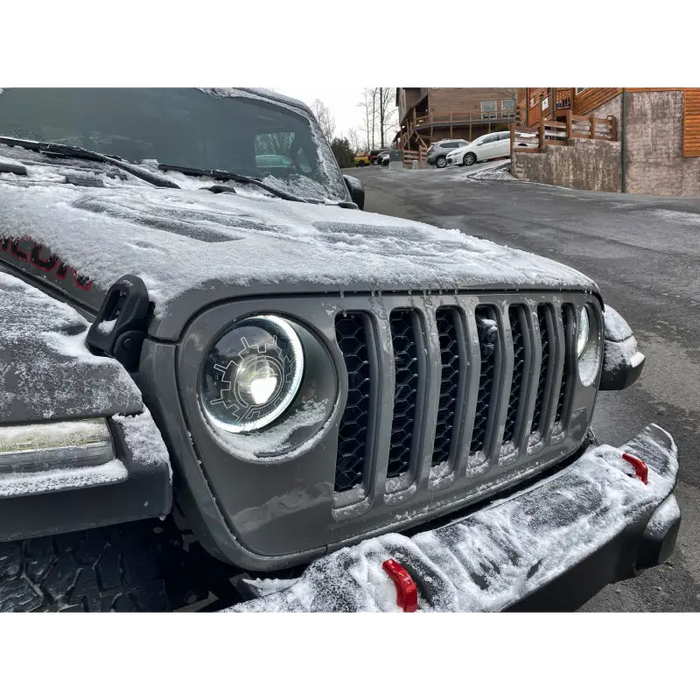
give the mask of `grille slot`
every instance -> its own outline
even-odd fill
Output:
[[[344,316],[338,316],[335,323],[336,339],[339,347],[344,357],[348,380],[348,396],[346,406],[340,424],[335,477],[335,492],[341,492],[349,490],[362,483],[366,464],[371,388],[371,379],[367,333],[369,320],[364,313],[349,313]]]
[[[498,340],[498,330],[495,311],[491,308],[486,306],[478,306],[475,311],[476,322],[479,336],[480,358],[480,375],[475,418],[470,447],[470,455],[484,449],[494,390],[494,379]]]
[[[418,350],[416,339],[416,328],[419,322],[416,312],[410,309],[395,309],[390,315],[390,321],[395,370],[395,383],[393,416],[387,475],[389,479],[406,473],[410,468],[418,394],[418,373],[419,369]]]
[[[555,423],[558,424],[562,422],[565,417],[565,412],[569,386],[571,381],[573,342],[572,334],[573,328],[573,308],[568,304],[561,306],[561,320],[563,325],[564,335],[564,360],[562,377],[555,418]]]
[[[440,390],[435,438],[431,463],[436,466],[448,461],[451,453],[455,428],[459,385],[460,363],[460,346],[458,334],[462,332],[459,315],[456,309],[448,307],[442,307],[436,311],[436,320],[440,349],[441,375]]]
[[[545,305],[539,304],[537,310],[537,315],[538,319],[541,344],[541,362],[534,410],[532,422],[532,433],[543,433],[542,421],[543,417],[545,396],[545,391],[552,367],[552,357],[550,339],[552,336],[552,329],[549,319],[549,314]]]
[[[504,429],[503,443],[513,442],[518,416],[521,409],[525,386],[524,381],[526,354],[525,343],[526,339],[525,335],[526,329],[524,316],[525,308],[519,305],[512,305],[509,309],[509,317],[513,346],[513,373]]]

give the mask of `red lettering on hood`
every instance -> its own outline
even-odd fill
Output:
[[[38,269],[49,277],[53,276],[61,280],[66,280],[70,271],[77,287],[86,291],[91,288],[93,281],[88,277],[79,273],[76,269],[68,265],[61,259],[42,244],[27,237],[0,237],[0,252],[9,253],[15,258],[23,263]]]

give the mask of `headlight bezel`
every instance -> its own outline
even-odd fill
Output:
[[[339,404],[340,380],[337,363],[325,324],[329,317],[323,305],[310,314],[296,296],[283,297],[272,297],[262,302],[257,298],[232,301],[206,309],[193,318],[180,342],[177,363],[179,392],[192,442],[211,465],[212,460],[221,465],[266,465],[281,464],[293,459],[299,459],[315,449],[333,427]],[[240,320],[261,315],[279,316],[290,324],[299,337],[305,357],[305,369],[297,395],[285,412],[270,424],[252,432],[230,433],[216,426],[205,414],[200,397],[200,378],[207,355],[220,337]]]

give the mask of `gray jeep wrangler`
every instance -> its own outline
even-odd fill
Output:
[[[595,443],[590,427],[598,391],[623,389],[638,378],[644,362],[628,324],[604,302],[596,283],[567,266],[458,232],[364,212],[360,182],[342,175],[308,107],[274,93],[248,89],[8,89],[0,92],[0,610],[160,610],[190,607],[208,610],[482,610],[575,608],[605,585],[666,560],[673,549],[681,517],[673,492],[679,467],[672,437],[653,424],[619,448]]]

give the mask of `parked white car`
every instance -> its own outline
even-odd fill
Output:
[[[487,134],[479,137],[467,145],[459,148],[450,152],[447,157],[447,161],[448,165],[465,165],[469,166],[481,161],[485,161],[497,158],[506,157],[510,156],[510,131],[503,131]]]

